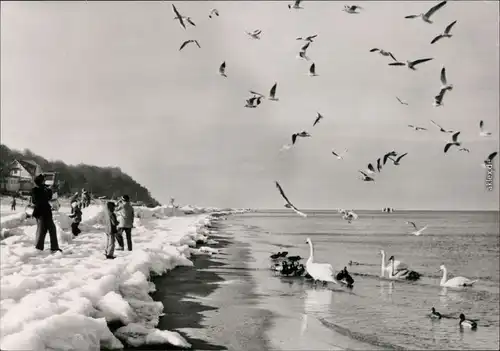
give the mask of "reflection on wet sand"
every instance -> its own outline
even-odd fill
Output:
[[[393,295],[392,297],[394,286],[394,282],[392,281],[380,281],[380,294],[381,298],[385,301],[393,302]]]

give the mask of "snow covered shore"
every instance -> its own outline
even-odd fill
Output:
[[[1,283],[0,318],[0,349],[8,350],[97,350],[101,348],[120,349],[126,344],[133,346],[168,343],[177,346],[189,348],[190,344],[176,332],[155,330],[163,310],[162,302],[154,302],[148,293],[155,291],[154,284],[148,280],[151,273],[160,275],[178,266],[193,266],[189,259],[192,254],[211,254],[217,251],[206,247],[194,249],[195,243],[208,242],[206,226],[215,218],[210,212],[216,209],[207,210],[191,207],[193,215],[169,217],[173,214],[166,206],[151,209],[137,207],[133,235],[134,251],[115,252],[116,260],[106,260],[104,256],[105,235],[102,224],[102,206],[95,205],[84,209],[82,227],[83,233],[73,240],[69,227],[71,222],[64,210],[54,214],[59,240],[63,253],[50,254],[47,234],[46,251],[38,252],[34,247],[34,241],[36,226],[21,213],[2,216],[2,240],[0,244],[0,279]],[[112,334],[106,323],[117,321],[125,325]],[[231,214],[231,210],[222,214]]]

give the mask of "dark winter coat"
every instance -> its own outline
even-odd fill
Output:
[[[52,190],[46,186],[42,185],[43,186],[36,186],[32,189],[31,196],[31,201],[34,207],[33,212],[33,217],[37,218],[44,217],[52,217],[52,209],[50,203],[51,198],[52,200]]]

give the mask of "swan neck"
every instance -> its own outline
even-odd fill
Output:
[[[381,277],[384,277],[385,269],[386,269],[385,266],[385,252],[383,251],[381,251],[382,260],[381,263]]]
[[[308,260],[308,263],[312,263],[313,261],[314,256],[314,252],[313,245],[311,241],[309,241],[310,252],[310,256]]]
[[[447,279],[447,269],[445,268],[443,268],[443,276],[441,282],[442,286],[443,285],[446,283]]]

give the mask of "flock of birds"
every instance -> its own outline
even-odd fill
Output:
[[[346,267],[336,275],[331,264],[314,262],[314,252],[312,240],[308,237],[306,242],[310,247],[310,256],[305,265],[299,263],[302,258],[298,256],[288,256],[288,252],[279,252],[270,256],[273,261],[280,260],[272,265],[272,269],[278,271],[283,275],[290,276],[306,276],[317,282],[342,284],[352,288],[354,281],[347,271]],[[369,182],[375,182],[375,175],[381,172],[389,160],[395,166],[400,166],[402,161],[408,152],[400,153],[392,150],[377,158],[375,162],[369,163],[366,169],[359,171],[362,181]],[[391,256],[388,261],[390,265],[386,265],[385,252],[381,250],[382,257],[381,278],[388,274],[389,279],[417,280],[422,276]],[[392,52],[379,48],[373,48],[368,51],[392,59],[388,66],[399,67],[405,66],[412,71],[416,71],[418,66],[434,58],[423,58],[402,61],[398,60]],[[274,82],[267,95],[251,90],[250,95],[245,101],[244,108],[257,108],[265,100],[278,102],[277,93],[278,82]],[[452,147],[456,147],[458,151],[471,152],[468,148],[462,147],[462,143],[459,139],[460,131],[447,130],[432,120],[430,122],[442,133],[451,134],[451,140],[447,140],[444,146],[444,154],[448,153]],[[434,98],[433,106],[437,107],[442,106],[445,95],[453,90],[453,85],[448,82],[446,69],[443,65],[440,74],[441,85],[438,93]],[[459,287],[472,286],[476,281],[461,277],[457,277],[447,280],[447,270],[443,264],[440,268],[444,275],[439,285],[445,287]],[[424,13],[404,16],[408,19],[420,18],[428,24],[432,24],[431,17],[446,5],[448,1],[441,1]],[[312,61],[306,53],[311,44],[315,42],[317,34],[295,39],[305,42],[300,48],[297,58],[307,61]],[[275,185],[285,202],[284,206],[292,210],[303,218],[308,216],[298,209],[288,198],[279,182],[275,180]],[[443,39],[452,37],[451,31],[458,21],[455,20],[446,26],[443,32],[437,35],[429,43],[434,45]],[[292,134],[291,143],[283,146],[282,150],[286,150],[296,145],[300,138],[308,138],[312,136],[306,129]],[[191,18],[180,14],[176,7],[172,5],[176,19],[185,30],[188,25],[196,26]],[[363,8],[357,5],[345,5],[343,11],[349,14],[360,14]],[[251,40],[261,40],[262,30],[258,29],[245,32]],[[338,210],[349,223],[358,217],[353,211]],[[480,120],[479,125],[479,136],[486,138],[493,134],[485,130],[484,120]],[[406,222],[413,227],[412,235],[420,236],[427,226],[420,228],[413,222]],[[466,320],[462,313],[460,317],[460,326],[475,328],[475,322]],[[221,77],[228,78],[226,60],[220,64],[218,71]],[[498,152],[493,152],[484,160],[483,167],[491,166]],[[197,39],[189,39],[182,43],[179,50],[183,50],[189,43],[201,48]],[[289,10],[298,10],[303,9],[301,0],[297,0],[292,4],[288,4]],[[308,72],[309,77],[318,76],[315,62],[311,62]],[[349,150],[345,149],[342,153],[332,150],[332,155],[342,161]],[[312,124],[314,128],[325,117],[318,111]],[[427,128],[409,124],[408,127],[418,132],[427,130]],[[218,9],[212,9],[207,17],[212,18],[220,15]],[[397,101],[402,105],[409,106],[407,102],[396,96]],[[433,309],[431,315],[435,317],[441,315]]]

